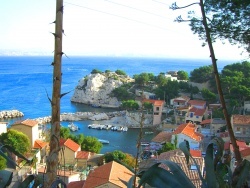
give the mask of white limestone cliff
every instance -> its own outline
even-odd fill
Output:
[[[91,104],[106,107],[118,107],[120,106],[120,102],[118,101],[116,97],[112,97],[109,95],[112,91],[114,89],[118,87],[119,87],[125,83],[133,81],[130,77],[126,76],[117,75],[117,74],[113,72],[108,72],[110,73],[101,73],[91,74],[81,79],[76,87],[73,95],[71,99],[72,102],[82,103],[87,104]]]

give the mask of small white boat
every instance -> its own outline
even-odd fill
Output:
[[[103,144],[109,144],[109,141],[107,140],[101,139],[99,139],[97,140]]]
[[[79,130],[78,126],[73,124],[74,123],[70,123],[68,126],[69,129],[74,132]]]
[[[155,132],[149,131],[147,132],[144,133],[146,134],[153,134]]]
[[[126,132],[128,131],[128,127],[124,126],[126,127],[123,127],[122,131],[125,132]]]

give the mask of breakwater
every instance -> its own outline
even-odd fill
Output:
[[[15,118],[22,117],[25,115],[23,113],[17,110],[3,110],[5,111],[0,111],[0,119],[6,119]]]

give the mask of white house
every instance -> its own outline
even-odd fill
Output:
[[[0,122],[0,134],[8,132],[7,131],[7,126],[8,122]]]
[[[190,149],[200,149],[201,145],[201,141],[202,141],[204,136],[200,133],[196,131],[197,129],[198,128],[194,125],[196,124],[189,123],[185,123],[180,125],[179,125],[173,133],[171,141],[171,143],[176,144],[177,148],[179,148],[179,144],[184,141],[188,141],[190,146]]]

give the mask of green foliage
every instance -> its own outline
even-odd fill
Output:
[[[61,126],[60,131],[60,136],[65,139],[69,139],[68,138],[72,140],[81,146],[81,149],[87,151],[98,153],[100,153],[101,148],[102,150],[103,145],[99,142],[97,138],[89,136],[84,137],[84,135],[83,134],[79,134],[75,135],[76,134],[71,134],[69,128]]]
[[[29,151],[31,147],[30,141],[27,135],[26,135],[21,132],[17,131],[13,129],[9,129],[7,133],[3,133],[0,135],[0,139],[2,143],[2,144],[11,146],[11,147],[15,148],[16,151],[22,154],[23,154]]]
[[[217,108],[219,109],[213,109],[212,116],[212,118],[220,118],[224,119],[224,116],[222,108]]]
[[[6,163],[7,161],[4,157],[0,156],[0,170],[4,169],[8,166],[7,165]]]
[[[166,74],[160,74],[155,78],[155,82],[156,82],[158,86],[163,87],[166,85],[167,85],[167,84],[169,80],[165,75]]]
[[[189,80],[188,72],[181,70],[177,72],[177,74],[178,76],[177,75],[178,80]]]
[[[118,70],[115,71],[116,74],[121,75],[125,75],[127,74],[123,71],[118,69]]]
[[[127,110],[138,110],[139,108],[139,104],[134,100],[126,100],[128,101],[123,101],[121,107]]]
[[[99,142],[97,138],[89,136],[86,136],[81,144],[81,150],[88,151],[96,153],[100,153],[102,146],[103,146],[102,143]]]
[[[144,109],[147,110],[153,110],[153,104],[149,102],[144,102],[143,105]]]
[[[204,66],[197,68],[190,72],[190,81],[199,83],[203,83],[208,81],[215,76],[213,74],[213,69],[212,65],[208,65],[210,66]]]
[[[214,41],[217,39],[224,40],[228,40],[232,44],[237,44],[242,47],[248,52],[250,52],[249,42],[250,40],[249,29],[250,31],[250,21],[249,17],[250,7],[250,1],[229,0],[225,1],[217,0],[206,0],[204,4],[204,8],[206,13],[209,31],[212,39]],[[199,38],[205,41],[207,40],[206,33],[201,21],[192,15],[189,16],[192,20],[190,24],[191,29],[194,33],[199,35]]]
[[[159,98],[163,100],[164,98],[170,100],[172,98],[176,98],[174,97],[178,96],[179,92],[179,83],[176,81],[171,81],[169,80],[166,85],[162,86],[160,86],[154,90],[154,94],[155,93],[157,98]],[[164,95],[165,93],[165,97]]]
[[[225,66],[221,73],[221,77],[220,75],[222,88],[223,89],[225,96],[225,98],[227,98],[230,100],[231,106],[242,106],[245,100],[249,100],[250,98],[250,63],[246,61],[245,61],[241,63],[236,63],[229,65]]]
[[[134,168],[135,166],[135,158],[131,155],[118,150],[114,150],[116,151],[106,153],[105,155],[104,153],[104,158],[106,163],[113,161],[121,161],[119,162],[123,163],[131,168]]]
[[[162,147],[159,151],[158,149],[158,154],[160,154],[164,152],[170,151],[176,149],[175,145],[169,142],[166,142]]]
[[[135,83],[139,85],[139,86],[143,86],[147,85],[148,82],[153,80],[150,80],[154,78],[152,78],[153,76],[153,74],[151,73],[142,73],[138,75],[136,74],[132,77],[135,79]]]
[[[133,99],[134,97],[135,96],[128,91],[129,89],[130,84],[125,84],[121,86],[117,88],[116,88],[113,90],[112,91],[110,95],[111,97],[115,97],[120,101]]]
[[[101,74],[103,72],[97,69],[93,69],[91,72],[91,74],[95,74],[100,73]]]
[[[70,134],[69,137],[69,138],[75,142],[80,145],[83,143],[84,139],[84,135],[83,134],[79,134],[75,135],[74,134]]]
[[[105,73],[110,73],[112,71],[110,70],[105,70]]]
[[[216,102],[216,94],[211,92],[211,91],[205,88],[204,87],[201,91],[202,96],[205,100],[206,101],[209,103],[213,103]]]
[[[70,134],[70,129],[66,127],[61,126],[60,129],[60,137],[65,139],[69,138],[71,133]]]

